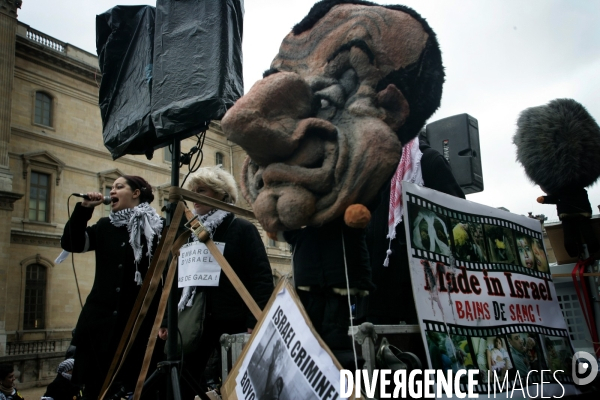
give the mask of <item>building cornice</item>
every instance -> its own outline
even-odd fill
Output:
[[[29,130],[12,125],[12,134],[38,142],[55,145],[67,149],[112,161],[112,156],[106,151],[96,149],[80,144],[75,143],[72,141],[66,140],[51,134],[37,132],[33,130]],[[158,173],[170,175],[171,171],[169,163],[160,163],[165,166],[143,162],[129,157],[133,156],[126,155],[118,159],[118,162],[138,168],[143,168]],[[207,137],[204,144],[219,149],[227,149],[223,143],[211,138]],[[182,176],[186,174],[182,172]]]
[[[61,248],[60,241],[62,234],[52,234],[42,233],[38,231],[24,230],[18,230],[13,228],[11,231],[11,243],[39,246],[48,247]]]
[[[22,0],[0,0],[0,13],[7,15],[16,19],[17,17],[17,8],[21,8]]]
[[[269,254],[267,254],[267,256],[271,264],[271,265],[276,264],[289,264],[291,261],[291,255],[287,256],[281,256]]]
[[[63,83],[57,83],[56,81],[36,72],[19,68],[15,68],[14,77],[33,84],[39,86],[43,87],[55,93],[60,93],[91,104],[98,106],[98,90],[96,85],[94,84],[93,89],[96,93],[87,92],[82,90],[81,87],[77,88]]]
[[[52,49],[27,38],[17,35],[16,40],[16,55],[22,58],[75,79],[82,81],[89,84],[96,85],[100,82],[101,76],[100,70],[80,61],[74,59],[61,52]]]
[[[13,126],[12,129],[12,135],[18,136],[41,143],[49,144],[57,146],[77,152],[112,161],[111,155],[106,151],[91,148],[87,146],[79,144],[51,135],[28,130]],[[164,168],[151,163],[147,163],[133,159],[126,155],[118,159],[118,162],[124,164],[162,174],[170,174],[170,169],[167,164]],[[69,169],[68,165],[65,169]]]
[[[25,195],[23,194],[17,193],[4,191],[0,191],[0,210],[14,211],[14,203],[19,200]]]

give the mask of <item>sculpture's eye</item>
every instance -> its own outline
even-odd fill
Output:
[[[317,104],[316,102],[315,106],[319,107],[317,108],[315,117],[323,119],[330,120],[336,115],[337,108],[335,103],[331,99],[323,97],[322,95],[316,97]]]
[[[313,112],[316,114],[315,117],[332,121],[338,110],[342,109],[345,103],[345,98],[343,90],[339,84],[329,82],[325,82],[328,83],[318,90],[315,90],[313,100]]]

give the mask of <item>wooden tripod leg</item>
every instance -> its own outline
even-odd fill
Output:
[[[161,240],[157,250],[159,256],[155,253],[139,294],[113,358],[112,362],[104,382],[100,395],[99,400],[104,398],[121,367],[126,357],[146,314],[155,292],[166,263],[169,252],[176,235],[185,208],[182,202],[179,202],[176,209],[172,222],[166,234]]]
[[[218,249],[216,245],[211,239],[209,234],[197,220],[194,221],[194,216],[190,211],[186,209],[185,214],[188,221],[192,221],[191,228],[197,236],[199,240],[205,244],[213,256],[217,261],[223,271],[255,318],[258,320],[261,316],[262,312],[231,266]]]
[[[178,258],[174,256],[170,264],[167,274],[156,317],[151,332],[139,377],[136,386],[133,399],[136,400],[140,399],[150,364],[152,356],[157,339],[158,331],[162,322],[171,289],[171,284],[177,270],[177,264]]]
[[[250,294],[233,269],[221,253],[212,239],[208,238],[204,242],[214,258],[215,258],[222,269],[249,309],[257,320],[260,319],[262,312],[255,301]]]

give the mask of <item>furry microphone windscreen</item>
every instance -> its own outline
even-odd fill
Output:
[[[528,108],[521,112],[517,122],[517,130],[512,142],[517,146],[517,161],[522,164],[528,177],[548,194],[554,194],[572,188],[581,188],[586,187],[594,183],[600,175],[600,128],[594,119],[581,104],[571,99],[556,99],[551,101],[546,105]]]

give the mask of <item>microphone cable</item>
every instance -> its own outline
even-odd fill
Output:
[[[344,263],[345,271],[346,284],[348,305],[349,311],[349,319],[350,325],[352,342],[352,346],[354,358],[355,370],[358,370],[358,366],[357,355],[355,344],[356,336],[356,332],[354,332],[353,315],[350,290],[348,271],[347,261],[346,256],[345,241],[342,227],[341,231],[342,235],[342,246]],[[355,308],[358,309],[358,302],[356,302]]]
[[[198,170],[202,164],[204,156],[203,150],[204,142],[206,137],[206,133],[208,128],[209,123],[208,121],[199,133],[194,136],[198,139],[196,145],[192,147],[188,153],[182,153],[180,158],[179,169],[184,165],[188,165],[188,171],[183,180],[180,186],[182,188],[190,175]],[[172,145],[170,145],[171,153],[172,151]]]
[[[74,275],[77,291],[81,307],[83,310],[83,304],[79,285],[74,262],[74,254],[75,253],[71,252],[72,267]],[[67,207],[68,219],[69,219],[67,223],[69,224],[69,236],[70,246],[73,250],[72,236],[70,220],[71,216],[70,209],[70,200],[73,196],[72,194],[68,197],[67,202]]]
[[[183,339],[182,334],[179,328],[179,323],[178,326],[177,331],[180,342],[181,356],[180,361],[179,376],[178,378],[180,383],[183,374],[184,358],[183,343]]]

